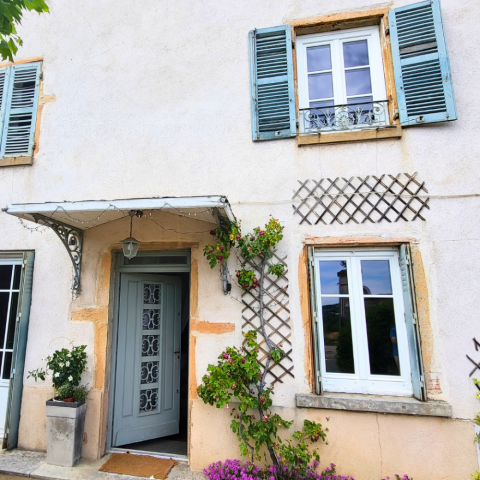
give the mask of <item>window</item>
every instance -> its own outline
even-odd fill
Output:
[[[331,15],[280,26],[252,30],[249,35],[252,132],[253,141],[269,140],[299,136],[297,144],[330,143],[335,136],[327,135],[324,141],[314,133],[346,132],[341,142],[355,139],[400,137],[402,126],[457,120],[451,73],[440,4],[440,0],[428,0],[389,10],[364,12],[360,20],[358,13]],[[294,73],[296,69],[298,76],[298,91],[296,91]],[[384,127],[381,132],[377,134],[378,127]],[[325,27],[336,31],[325,32]],[[294,48],[297,60],[294,64]],[[385,76],[389,79],[385,86]]]
[[[20,280],[22,268],[22,260],[8,260],[0,259],[0,373],[0,400],[5,391],[2,387],[8,387],[9,382],[16,323],[17,308],[19,300],[20,284]]]
[[[302,36],[297,38],[297,61],[298,93],[300,112],[300,133],[314,129],[329,132],[347,128],[369,128],[388,125],[388,118],[385,85],[378,26],[361,29],[352,29],[341,32]]]
[[[316,249],[312,259],[315,290],[314,304],[316,331],[314,340],[318,354],[317,367],[324,391],[338,392],[410,396],[415,392],[412,383],[413,375],[418,369],[417,353],[412,354],[411,343],[416,343],[415,335],[410,335],[406,317],[410,318],[411,306],[405,304],[405,289],[409,289],[406,272],[401,269],[398,249],[368,249],[356,248],[347,250],[337,249]]]
[[[0,123],[1,127],[0,144],[0,158],[9,157],[32,156],[34,147],[34,139],[38,100],[41,68],[41,62],[16,65],[0,68]]]

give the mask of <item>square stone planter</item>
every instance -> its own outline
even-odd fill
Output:
[[[67,466],[73,466],[80,460],[82,448],[85,420],[86,406],[86,402],[64,402],[51,399],[46,402],[47,432],[47,463],[52,465]]]

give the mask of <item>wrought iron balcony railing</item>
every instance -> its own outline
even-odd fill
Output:
[[[301,134],[316,133],[374,128],[388,125],[388,100],[353,104],[335,105],[319,107],[300,109],[301,125]]]

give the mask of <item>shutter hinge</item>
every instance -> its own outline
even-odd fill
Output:
[[[313,256],[309,258],[309,262],[311,267],[314,267],[314,260]]]
[[[16,322],[19,322],[21,318],[21,313],[20,311],[17,315]]]
[[[399,118],[399,110],[397,107],[394,111],[394,117],[393,115],[394,120],[400,119]]]
[[[44,77],[43,72],[40,72],[39,79],[41,81],[43,81]]]
[[[292,38],[292,49],[295,49],[295,42]]]
[[[299,127],[299,123],[297,120],[296,124],[296,128],[298,131]]]
[[[390,33],[389,27],[388,24],[385,28],[385,34],[387,37]]]
[[[449,80],[449,76],[448,71],[445,76],[445,82],[448,82]]]
[[[410,263],[410,254],[407,248],[406,250],[406,256],[405,254],[406,265],[410,265],[411,261]]]
[[[420,375],[420,382],[422,387],[426,386],[425,385],[425,380],[424,375]]]
[[[415,312],[412,312],[412,317],[414,326],[415,325],[417,325],[417,316]]]

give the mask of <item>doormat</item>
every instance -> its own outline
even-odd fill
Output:
[[[144,455],[124,454],[113,453],[111,457],[99,470],[105,472],[159,479],[166,479],[171,470],[171,469],[179,463],[171,459],[163,459]]]

